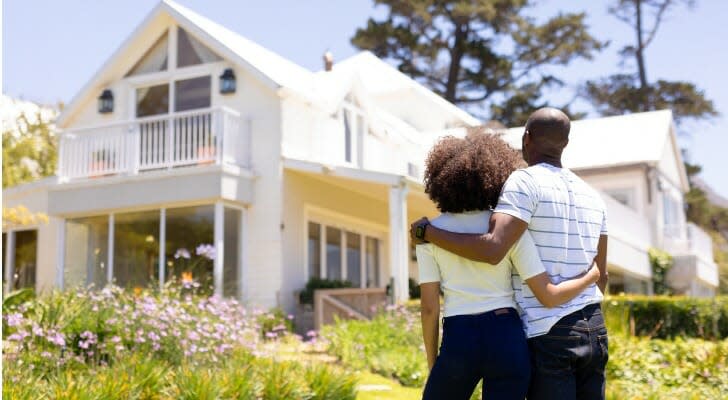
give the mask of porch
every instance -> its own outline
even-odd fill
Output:
[[[221,165],[231,165],[243,168],[250,168],[251,140],[250,129],[235,110],[224,107],[215,107],[115,122],[97,126],[77,128],[60,132],[58,175],[61,182],[65,182],[116,175],[136,175],[145,172],[212,164]]]

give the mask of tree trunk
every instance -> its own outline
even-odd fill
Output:
[[[635,53],[638,69],[640,85],[640,89],[644,91],[648,89],[644,56],[644,50],[641,5],[642,0],[634,0],[636,9],[636,23],[637,45]]]
[[[445,99],[452,103],[456,103],[457,93],[457,86],[462,58],[464,54],[463,47],[464,42],[467,36],[466,27],[457,23],[455,26],[454,42],[453,47],[450,52],[451,56],[446,85]]]

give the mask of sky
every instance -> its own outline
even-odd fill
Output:
[[[2,93],[45,104],[68,103],[159,1],[155,0],[0,0],[2,4]],[[728,185],[726,153],[728,145],[728,52],[724,41],[728,34],[728,1],[699,0],[693,9],[678,7],[666,20],[646,53],[647,79],[686,80],[696,83],[714,103],[721,116],[711,121],[683,126],[679,141],[687,151],[688,159],[703,166],[701,177],[721,195],[728,197]],[[349,41],[357,28],[365,25],[368,18],[385,16],[384,7],[375,7],[373,0],[328,1],[324,0],[178,0],[181,4],[311,70],[321,70],[323,54],[327,49],[340,60],[358,53]],[[591,34],[601,40],[609,40],[609,47],[592,59],[549,70],[567,82],[567,87],[549,95],[557,102],[572,97],[574,88],[584,81],[620,72],[618,50],[634,39],[630,28],[606,13],[609,1],[540,0],[528,13],[541,19],[562,12],[586,12]],[[591,111],[586,103],[575,103],[577,110]]]

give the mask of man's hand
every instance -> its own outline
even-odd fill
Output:
[[[429,221],[427,217],[422,217],[416,221],[411,224],[410,229],[410,237],[412,241],[415,245],[425,243],[425,241],[421,239],[419,239],[415,236],[418,227],[429,223]]]

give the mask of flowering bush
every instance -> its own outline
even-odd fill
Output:
[[[183,361],[216,361],[235,348],[244,348],[254,353],[262,351],[261,341],[280,338],[290,335],[291,322],[279,313],[247,310],[235,300],[216,297],[200,297],[185,293],[184,289],[170,285],[163,293],[144,292],[137,296],[112,285],[99,291],[80,289],[39,298],[24,304],[4,316],[4,322],[8,327],[7,346],[4,353],[5,358],[11,360],[24,352],[36,352],[48,360],[46,367],[55,368],[72,360],[85,363],[100,364],[108,363],[128,352],[138,352],[175,363]]]
[[[3,395],[9,398],[64,398],[79,391],[89,398],[345,398],[354,398],[355,379],[350,375],[329,367],[306,367],[294,362],[275,361],[276,343],[299,342],[298,338],[290,332],[292,317],[276,312],[248,311],[235,300],[195,295],[183,287],[170,285],[161,293],[146,291],[137,294],[113,286],[99,291],[77,289],[40,297],[9,307],[3,316],[5,339],[3,350]],[[336,397],[316,397],[331,391]]]

